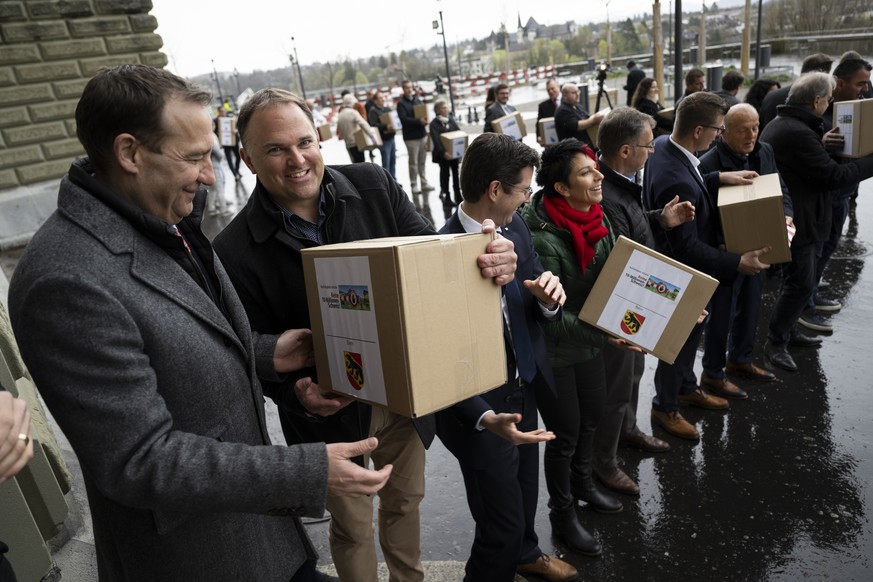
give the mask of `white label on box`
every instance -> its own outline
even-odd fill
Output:
[[[402,129],[402,124],[399,115],[396,111],[390,111],[389,113],[391,120],[391,124],[394,130],[398,130]]]
[[[521,132],[518,123],[517,116],[513,115],[499,122],[502,129],[502,133],[509,136],[514,140],[521,140],[522,138]]]
[[[375,315],[376,303],[371,293],[372,287],[368,257],[344,257],[340,258],[319,258],[314,260],[318,291],[333,390],[370,401],[387,405],[387,398]]]
[[[835,103],[835,113],[836,127],[839,128],[839,132],[844,138],[844,144],[842,152],[845,155],[852,155],[853,121],[853,112],[854,108],[852,103]]]
[[[654,349],[692,278],[692,274],[664,262],[638,250],[633,250],[624,270],[598,320],[597,325],[648,350]]]
[[[465,151],[467,138],[465,137],[455,138],[452,142],[452,151],[451,153],[452,159],[458,159],[462,157]]]
[[[222,146],[231,146],[235,145],[235,138],[233,130],[233,119],[228,117],[217,117],[218,136],[219,144]]]
[[[545,145],[550,145],[558,143],[559,141],[555,127],[555,121],[553,120],[551,121],[543,122],[543,137]]]

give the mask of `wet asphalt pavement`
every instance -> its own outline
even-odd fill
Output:
[[[830,317],[836,330],[819,349],[791,349],[800,370],[796,374],[776,370],[780,382],[765,384],[736,380],[751,395],[747,401],[732,401],[728,412],[683,408],[682,413],[702,430],[700,444],[676,439],[656,428],[655,435],[672,443],[671,452],[653,456],[626,447],[619,450],[623,470],[640,483],[641,495],[637,498],[618,495],[625,507],[619,514],[605,515],[581,509],[581,521],[601,540],[604,555],[593,559],[567,553],[551,541],[545,485],[541,478],[538,530],[543,551],[556,552],[579,568],[582,580],[623,581],[662,581],[682,579],[728,581],[838,580],[842,582],[873,580],[873,525],[873,380],[873,274],[866,268],[873,244],[873,179],[862,184],[857,206],[841,245],[824,275],[831,285],[823,295],[842,301],[844,309]],[[425,561],[466,561],[474,532],[457,463],[437,440],[427,455],[427,494],[422,507],[422,552]],[[655,359],[648,356],[646,373],[641,384],[639,423],[644,432],[652,432],[649,415]],[[244,202],[255,181],[246,170],[240,184],[228,179],[225,194],[231,212]],[[770,277],[766,286],[756,362],[763,366],[762,349],[766,326],[778,287],[778,277]],[[414,198],[421,211],[439,227],[446,220],[436,192]],[[320,552],[322,566],[330,563],[325,520],[307,526]],[[327,163],[347,163],[343,146],[334,139],[324,145]],[[229,215],[211,215],[203,229],[213,235],[229,221]],[[406,159],[402,141],[398,140],[398,180],[406,186]],[[91,538],[85,508],[85,527],[68,546],[79,542],[87,555]],[[0,256],[0,266],[11,276],[18,251]],[[62,568],[65,580],[85,580],[70,567]],[[68,444],[62,447],[75,474],[78,466]],[[283,442],[274,413],[271,431],[276,442]],[[431,183],[437,183],[436,166],[427,161]],[[77,473],[74,491],[81,493],[81,476]],[[93,557],[85,555],[85,569],[93,568]],[[441,571],[461,572],[460,564]],[[451,573],[438,580],[452,580]]]
[[[671,452],[649,456],[629,447],[618,450],[624,471],[641,484],[640,498],[617,495],[625,503],[622,513],[607,515],[581,510],[582,524],[595,532],[603,546],[602,558],[588,558],[564,552],[551,541],[543,478],[537,522],[543,551],[557,551],[579,568],[584,580],[671,580],[677,577],[723,581],[872,580],[873,533],[870,522],[873,494],[873,388],[871,360],[873,356],[873,273],[865,269],[873,244],[873,180],[863,184],[853,220],[825,275],[831,286],[823,295],[842,301],[843,309],[831,317],[835,330],[819,349],[791,348],[800,370],[795,374],[775,369],[779,382],[769,384],[735,380],[751,394],[747,401],[732,401],[729,412],[682,408],[687,420],[698,423],[702,436],[699,444],[675,438],[656,428],[655,435],[672,443]],[[428,455],[428,492],[423,511],[423,550],[429,559],[465,558],[472,535],[455,462],[444,450],[436,446]],[[651,434],[649,414],[656,360],[649,355],[641,389],[639,417],[640,428]],[[769,277],[766,285],[756,361],[762,366],[767,321],[778,290],[778,277]]]

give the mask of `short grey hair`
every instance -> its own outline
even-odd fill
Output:
[[[647,127],[654,129],[656,123],[653,117],[634,108],[624,107],[611,111],[600,123],[598,134],[598,146],[602,155],[607,159],[617,154],[623,145],[645,145],[638,143],[639,137]]]
[[[811,72],[800,76],[791,86],[786,103],[790,105],[810,107],[814,102],[816,97],[827,97],[829,92],[832,92],[836,85],[836,81],[834,77],[828,73],[816,72]]]
[[[433,108],[434,114],[438,108],[445,106],[447,107],[448,105],[447,101],[444,99],[437,99],[433,104]]]

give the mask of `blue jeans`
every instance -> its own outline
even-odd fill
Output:
[[[382,167],[396,180],[396,144],[393,137],[384,141],[382,146],[379,147],[382,162],[381,163]]]
[[[791,245],[792,259],[783,270],[783,281],[780,293],[772,312],[768,332],[768,341],[775,346],[786,346],[790,339],[791,331],[807,305],[815,288],[815,272],[817,259],[816,252],[818,244],[813,242],[800,245]]]

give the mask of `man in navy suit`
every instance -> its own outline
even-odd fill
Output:
[[[485,119],[483,131],[485,133],[493,132],[492,122],[511,113],[516,112],[517,108],[507,103],[510,95],[510,89],[508,85],[504,83],[500,83],[495,88],[495,97],[496,101],[487,109]]]
[[[553,439],[554,435],[537,428],[535,388],[554,390],[554,381],[539,323],[559,319],[565,296],[561,282],[551,272],[544,272],[533,246],[529,229],[522,219],[514,220],[517,209],[528,200],[533,172],[539,162],[538,154],[530,147],[501,134],[482,134],[466,150],[461,179],[464,200],[440,233],[481,232],[481,223],[490,218],[501,229],[502,235],[514,243],[518,260],[515,280],[504,286],[502,305],[507,361],[507,383],[479,397],[471,398],[436,414],[437,435],[458,460],[464,477],[469,507],[476,523],[475,537],[464,580],[468,582],[512,582],[517,571],[523,574],[534,573],[547,580],[576,580],[576,569],[555,557],[546,555],[540,550],[534,526],[538,494],[539,460],[537,442]]]
[[[723,99],[714,94],[701,91],[685,97],[677,107],[673,134],[655,139],[655,151],[646,162],[644,178],[644,204],[648,210],[662,208],[678,194],[681,201],[690,201],[695,207],[695,220],[656,234],[659,251],[685,264],[717,278],[722,285],[730,285],[738,272],[752,276],[769,266],[759,261],[758,256],[770,249],[762,248],[739,255],[722,250],[723,239],[716,203],[719,184],[749,184],[757,174],[753,171],[717,172],[701,173],[696,152],[707,150],[714,139],[724,131],[723,121],[728,109]],[[693,364],[703,326],[697,324],[672,365],[659,361],[654,380],[656,393],[653,399],[652,420],[674,436],[694,440],[699,439],[699,431],[684,419],[678,410],[679,402],[707,409],[721,410],[730,407],[727,400],[706,393],[698,386]],[[733,384],[723,386],[723,390],[739,390]]]

